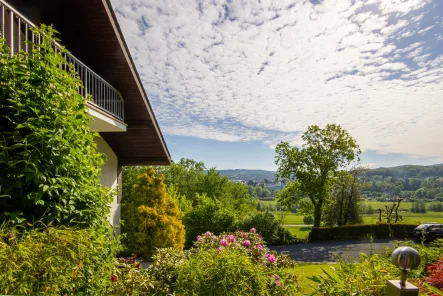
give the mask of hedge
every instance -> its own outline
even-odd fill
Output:
[[[323,227],[313,228],[310,233],[308,239],[310,241],[340,240],[357,239],[363,239],[371,236],[374,238],[411,238],[414,228],[418,226],[417,224],[405,224],[383,223],[378,223],[376,224],[364,224],[352,225],[337,227]]]

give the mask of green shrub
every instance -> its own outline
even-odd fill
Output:
[[[304,216],[303,219],[303,223],[306,225],[312,225],[314,222],[314,218],[311,216]]]
[[[149,259],[155,252],[155,248],[173,247],[179,249],[183,249],[185,234],[184,227],[182,223],[182,213],[176,203],[170,196],[167,191],[163,176],[157,174],[153,168],[146,168],[146,170],[136,177],[131,188],[123,193],[121,212],[122,218],[124,222],[122,226],[122,231],[125,235],[122,239],[126,252],[140,256]]]
[[[289,244],[299,242],[290,232],[290,231],[283,227],[279,221],[275,217],[272,213],[266,212],[259,212],[247,218],[237,227],[241,229],[246,229],[255,228],[262,236],[265,241],[270,245],[285,244]]]
[[[156,290],[155,283],[149,271],[142,268],[139,261],[136,260],[128,262],[128,260],[119,259],[117,264],[114,269],[114,273],[111,277],[112,284],[110,290],[107,295],[111,296],[116,295],[114,296],[129,295],[133,296],[144,295],[152,295]]]
[[[32,55],[28,56],[24,53],[11,57],[8,48],[0,38],[0,210],[0,222],[7,221],[14,224],[27,225],[36,221],[41,221],[46,224],[75,224],[82,223],[86,227],[104,224],[109,211],[108,205],[111,199],[101,187],[99,177],[104,156],[96,151],[94,139],[99,134],[91,132],[84,98],[77,92],[82,85],[75,72],[74,66],[68,64],[62,56],[65,51],[54,52],[53,43],[56,39],[52,28],[43,26],[41,30],[36,28],[34,33],[42,35],[42,45],[35,44]],[[63,72],[61,66],[71,69]]]
[[[216,234],[222,233],[226,231],[233,231],[236,227],[237,222],[235,214],[227,209],[218,201],[210,198],[205,195],[197,195],[198,204],[184,216],[183,221],[186,231],[186,247],[191,247],[196,237],[200,234],[208,230]]]
[[[50,227],[43,230],[32,230],[22,233],[17,230],[3,227],[0,231],[0,294],[17,295],[105,295],[110,288],[112,271],[114,267],[117,244],[111,232],[103,230],[87,229],[76,230]]]
[[[387,280],[398,279],[400,274],[399,269],[392,264],[389,260],[384,259],[377,255],[369,257],[363,253],[358,263],[343,261],[339,263],[339,267],[331,270],[323,270],[323,275],[310,277],[310,279],[317,283],[317,291],[318,295],[332,295],[343,296],[360,295],[383,296],[385,295],[386,284]]]
[[[152,256],[154,261],[152,266],[149,270],[150,273],[155,280],[156,293],[161,294],[168,295],[174,293],[175,286],[178,276],[179,269],[186,263],[187,259],[187,253],[173,248],[164,248],[160,249],[157,249],[156,255]]]
[[[376,224],[370,224],[350,225],[338,227],[324,227],[312,228],[308,238],[309,241],[339,240],[360,239],[371,237],[376,238],[407,238],[412,237],[413,229],[419,225],[415,224],[406,224],[384,223],[378,223]]]
[[[245,250],[233,248],[229,248],[220,253],[217,249],[202,250],[198,250],[186,263],[179,271],[177,282],[177,294],[182,295],[266,295],[268,277],[262,268],[252,263]]]
[[[148,280],[153,288],[149,293],[153,295],[294,295],[298,290],[297,277],[287,270],[294,267],[295,262],[286,255],[279,255],[275,252],[271,252],[266,246],[260,235],[251,228],[252,232],[238,231],[234,233],[223,233],[219,237],[209,232],[197,237],[194,247],[186,251],[182,251],[171,248],[157,250],[152,267],[148,269]]]
[[[256,233],[254,228],[249,232],[238,231],[234,233],[223,233],[219,237],[209,232],[197,237],[194,248],[188,251],[188,259],[179,269],[176,287],[177,294],[182,295],[291,295],[297,291],[296,276],[286,270],[286,268],[294,267],[295,262],[285,255],[279,255],[275,252],[271,252],[266,246],[260,235]]]

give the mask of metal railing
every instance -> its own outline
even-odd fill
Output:
[[[123,121],[124,119],[124,103],[123,98],[120,92],[71,54],[69,53],[63,53],[66,61],[74,66],[75,70],[84,86],[78,90],[80,95],[86,98],[90,95],[89,99],[91,103],[100,109]],[[39,34],[35,34],[29,29],[36,26],[21,15],[4,1],[0,0],[0,37],[4,39],[6,44],[10,49],[11,55],[18,54],[22,51],[27,53],[31,53],[34,46],[31,44],[40,44],[42,38]],[[55,50],[61,50],[60,44],[54,43]]]

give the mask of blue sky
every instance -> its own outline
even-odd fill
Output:
[[[301,145],[300,136],[309,125],[339,124],[351,133],[363,150],[362,163],[372,167],[412,164],[431,164],[443,162],[443,0],[379,0],[355,1],[337,0],[285,1],[183,0],[165,1],[143,0],[112,0],[121,27],[174,160],[184,157],[204,161],[208,167],[274,169],[274,146],[281,141],[287,141],[294,145]]]

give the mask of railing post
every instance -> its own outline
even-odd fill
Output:
[[[408,271],[414,269],[418,267],[420,263],[420,255],[417,250],[410,247],[399,247],[393,251],[392,256],[392,260],[393,264],[397,266],[402,272],[400,280],[388,280],[387,285],[386,292],[386,296],[419,296],[419,289],[407,281],[407,275]]]
[[[11,57],[13,56],[14,52],[14,43],[13,26],[14,22],[13,21],[14,14],[13,11],[10,11],[10,43],[10,51]]]

